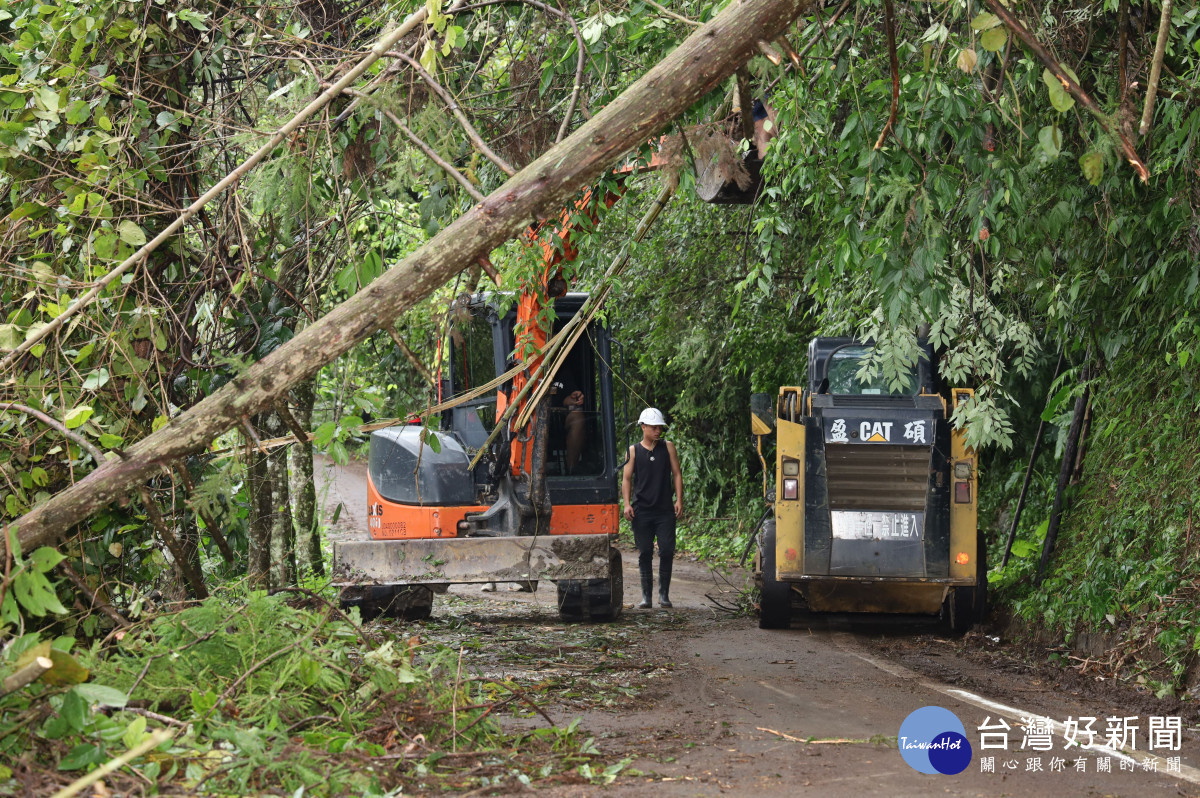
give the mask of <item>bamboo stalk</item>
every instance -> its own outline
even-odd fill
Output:
[[[174,737],[174,732],[166,730],[159,730],[152,733],[138,745],[87,774],[53,795],[52,798],[70,798],[77,795],[88,787],[121,768],[132,761]]]

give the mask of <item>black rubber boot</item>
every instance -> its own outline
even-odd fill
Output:
[[[649,609],[652,605],[653,581],[652,576],[643,576],[641,577],[642,601],[638,605],[638,609]]]
[[[669,590],[672,573],[672,561],[663,559],[660,563],[660,571],[659,603],[661,607],[670,608],[673,606],[669,598]]]

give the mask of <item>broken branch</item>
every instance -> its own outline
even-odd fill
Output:
[[[416,60],[404,53],[393,52],[388,55],[405,62],[430,86],[448,108],[475,148],[509,177],[516,175],[516,170],[501,157],[493,151],[474,127],[449,91],[438,81]]]
[[[893,0],[885,0],[885,22],[892,82],[892,96],[889,117],[874,146],[874,150],[880,150],[888,134],[893,131],[894,126],[898,113],[898,105],[900,85],[898,55],[896,46],[895,25],[895,16]]]
[[[393,112],[380,106],[376,103],[377,108],[423,153],[449,176],[461,185],[475,202],[482,202],[484,197],[469,179],[436,152],[431,146],[418,136]],[[369,102],[373,99],[365,93],[350,89],[346,89],[343,93]]]

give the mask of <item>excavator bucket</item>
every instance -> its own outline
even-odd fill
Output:
[[[340,586],[371,585],[518,582],[541,580],[584,580],[605,578],[609,572],[609,536],[593,534],[502,537],[353,541],[342,542],[336,547],[333,568],[333,583]]]
[[[701,200],[715,204],[753,204],[763,188],[762,167],[769,142],[778,135],[775,110],[761,100],[755,100],[748,124],[743,124],[741,112],[737,113],[719,130],[709,130],[706,135],[693,136],[696,173],[695,191]],[[740,156],[738,139],[744,136],[750,148]]]

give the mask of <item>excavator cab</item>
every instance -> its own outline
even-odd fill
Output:
[[[615,475],[617,466],[610,333],[602,323],[592,322],[565,358],[564,363],[552,380],[547,402],[548,413],[545,476],[555,516],[570,506],[616,506],[619,494]],[[495,298],[480,295],[460,304],[450,338],[448,365],[440,385],[443,398],[465,395],[516,365],[511,357],[515,344],[516,309],[501,314]],[[487,439],[497,421],[497,394],[493,393],[453,408],[442,417],[441,429],[456,436],[472,456]],[[580,311],[588,295],[571,292],[555,301],[556,319],[549,334],[555,335]],[[489,498],[487,491],[494,490],[496,480],[484,469],[477,468],[476,484],[482,498]],[[505,394],[511,393],[511,383],[500,387]],[[507,452],[491,459],[508,461]],[[519,447],[526,442],[518,440],[513,443]]]

